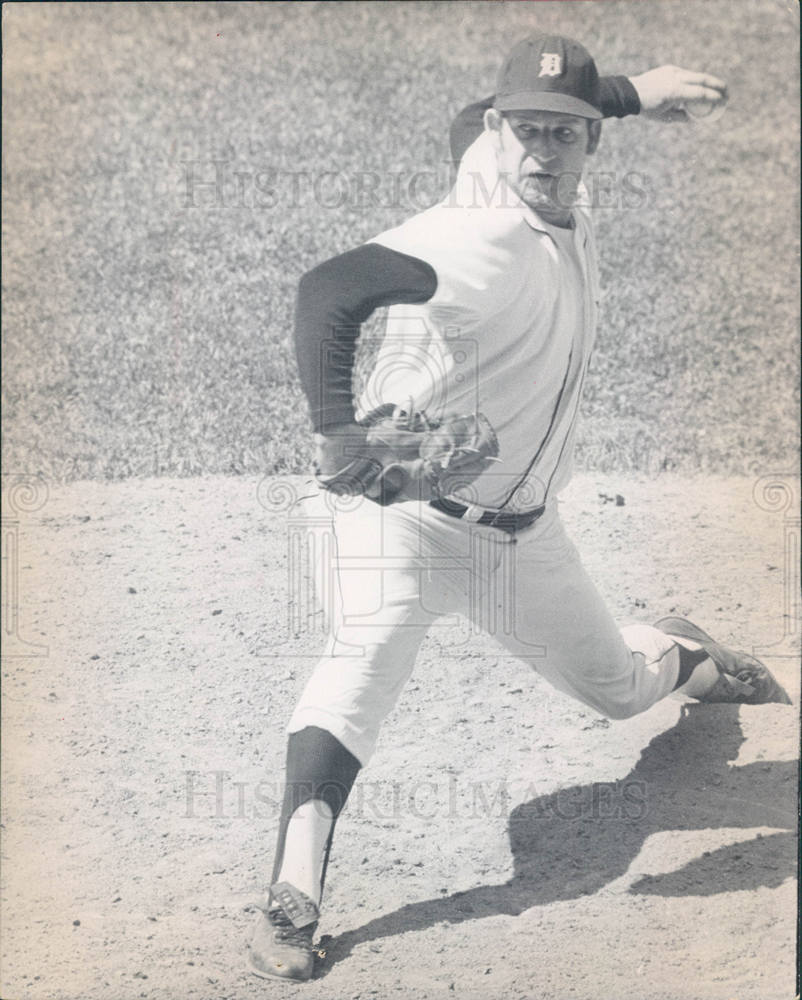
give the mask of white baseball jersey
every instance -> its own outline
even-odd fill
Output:
[[[598,291],[597,259],[588,209],[582,202],[574,210],[575,228],[562,229],[546,223],[528,208],[499,177],[489,135],[484,132],[465,154],[453,189],[444,201],[370,241],[429,263],[437,274],[437,291],[425,304],[390,306],[386,337],[357,411],[361,415],[385,401],[403,405],[408,401],[430,414],[483,412],[499,435],[500,459],[475,482],[454,494],[455,499],[492,509],[524,510],[537,506],[567,483],[571,475],[573,443],[582,387],[594,340]]]

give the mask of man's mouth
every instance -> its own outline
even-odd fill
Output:
[[[555,175],[545,171],[536,171],[528,173],[528,178],[530,183],[538,192],[541,198],[552,198],[556,190],[558,179]]]

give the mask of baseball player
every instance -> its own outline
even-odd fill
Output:
[[[581,172],[599,144],[602,114],[635,112],[637,92],[623,77],[601,85],[594,62],[582,45],[562,36],[535,36],[516,45],[501,67],[493,102],[484,102],[481,130],[464,151],[454,187],[444,201],[359,247],[319,265],[300,281],[296,319],[296,356],[315,431],[317,491],[301,501],[316,548],[316,585],[330,625],[328,643],[289,722],[285,793],[271,885],[256,923],[250,950],[250,967],[257,975],[306,980],[314,973],[313,942],[334,826],[359,770],[371,758],[381,725],[407,681],[426,631],[438,617],[459,612],[496,638],[555,687],[614,720],[633,716],[676,690],[703,701],[790,702],[785,692],[759,661],[719,644],[698,627],[680,617],[618,629],[561,525],[556,498],[570,478],[573,443],[582,389],[594,339],[598,290],[596,253]],[[354,400],[351,379],[360,326],[379,306],[389,306],[387,333],[364,391]],[[695,75],[681,86],[672,67],[667,75],[685,98],[725,99],[723,82]],[[475,125],[475,105],[463,112],[451,133],[458,158]],[[677,89],[664,100],[649,96],[650,108],[676,109]]]

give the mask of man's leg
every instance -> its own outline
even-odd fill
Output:
[[[255,927],[250,950],[250,968],[258,975],[304,980],[311,978],[314,967],[313,937],[317,924],[326,868],[336,820],[345,804],[360,767],[359,761],[333,736],[324,729],[310,726],[288,736],[285,785],[273,871],[268,899]]]
[[[432,584],[426,541],[416,518],[416,504],[384,510],[366,499],[359,511],[335,516],[326,527],[320,500],[309,513],[317,514],[318,534],[329,532],[328,540],[317,551],[331,554],[330,563],[316,566],[317,593],[331,596],[326,609],[332,629],[324,655],[312,673],[289,724],[286,783],[269,899],[257,923],[251,947],[251,968],[256,974],[303,980],[312,977],[314,956],[312,946],[335,824],[359,770],[371,757],[382,722],[395,703],[412,670],[421,641],[434,618],[447,609],[441,600],[432,600],[432,588],[442,598],[443,591]]]
[[[608,717],[620,719],[642,712],[674,690],[680,679],[680,649],[675,641],[658,629],[643,624],[619,628],[583,567],[577,550],[565,532],[553,503],[545,513],[531,528],[517,535],[514,542],[506,547],[497,576],[503,576],[505,584],[496,588],[498,602],[511,608],[511,629],[497,636],[505,646],[544,676],[552,685]]]
[[[731,694],[740,683],[735,676],[747,668],[760,693],[750,700],[787,701],[787,696],[761,663],[714,643],[710,637],[682,619],[662,619],[656,626],[637,624],[619,628],[614,621],[552,508],[505,551],[508,599],[514,610],[515,636],[498,635],[505,644],[557,687],[610,718],[626,718],[644,711],[674,690],[706,701],[750,701],[749,697]],[[722,681],[722,673],[731,672],[735,681]]]
[[[360,767],[359,761],[337,739],[324,729],[309,726],[288,736],[285,786],[272,879],[272,883],[289,882],[304,893],[319,907],[321,899],[326,865],[335,823],[345,804]]]

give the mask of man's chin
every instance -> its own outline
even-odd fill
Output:
[[[527,193],[522,198],[524,204],[548,222],[564,222],[571,214],[571,206],[567,206],[558,204],[546,196],[539,193],[537,196],[531,196]]]
[[[538,184],[531,182],[523,186],[520,196],[522,201],[529,207],[540,214],[563,216],[571,212],[575,198],[567,199],[560,196],[560,192],[553,190],[546,191]],[[559,182],[555,181],[551,188],[556,188]]]

